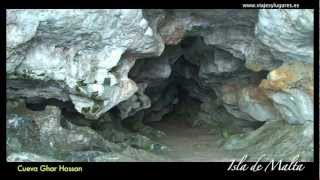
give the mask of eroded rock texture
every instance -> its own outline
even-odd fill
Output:
[[[7,96],[9,104],[7,108],[7,151],[13,154],[8,157],[9,161],[22,160],[29,156],[31,161],[41,160],[82,161],[110,161],[165,160],[154,153],[164,152],[171,149],[157,142],[152,137],[164,137],[164,133],[145,125],[147,123],[160,121],[171,112],[185,117],[188,124],[195,127],[202,126],[219,129],[226,139],[225,146],[226,151],[255,152],[272,154],[277,158],[289,159],[296,154],[301,153],[304,160],[312,160],[314,90],[313,85],[313,10],[274,9],[210,10],[174,10],[103,9],[99,10],[7,10]],[[45,106],[39,111],[31,111],[25,106],[40,105]],[[44,149],[37,150],[29,144],[37,144]],[[42,155],[25,154],[25,151]]]
[[[127,99],[137,91],[137,87],[135,83],[126,76],[128,72],[134,63],[134,61],[141,53],[141,56],[153,56],[160,55],[163,49],[163,44],[155,36],[147,21],[142,15],[142,10],[7,10],[7,73],[10,79],[30,79],[47,81],[53,80],[59,83],[62,89],[66,90],[75,107],[80,113],[84,114],[89,118],[96,119],[111,108],[122,101]]]

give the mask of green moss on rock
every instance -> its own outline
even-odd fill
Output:
[[[100,108],[99,105],[95,104],[94,105],[91,110],[92,113],[96,113]]]
[[[85,107],[81,109],[81,112],[84,113],[88,113],[90,111],[90,107]]]

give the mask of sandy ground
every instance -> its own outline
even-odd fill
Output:
[[[231,161],[235,158],[229,153],[222,149],[223,137],[218,133],[220,132],[213,133],[208,129],[198,127],[194,128],[189,126],[182,120],[176,119],[178,120],[170,119],[170,117],[160,122],[155,122],[149,125],[153,127],[166,133],[168,136],[157,139],[157,141],[166,145],[172,150],[169,154],[170,158],[174,161],[191,162],[212,162]]]

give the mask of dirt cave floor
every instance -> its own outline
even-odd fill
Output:
[[[215,131],[202,127],[192,127],[185,122],[184,119],[169,115],[165,117],[162,121],[150,123],[148,125],[156,129],[165,132],[166,136],[156,139],[156,141],[163,144],[168,146],[170,150],[168,154],[169,158],[173,161],[188,162],[223,162],[237,160],[241,159],[242,155],[232,152],[224,150],[222,146],[225,139],[218,129]]]

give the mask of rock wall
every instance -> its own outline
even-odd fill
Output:
[[[160,55],[163,50],[164,46],[161,39],[157,38],[155,34],[148,24],[147,20],[143,16],[141,10],[7,10],[7,71],[8,79],[27,79],[47,81],[52,80],[58,83],[61,88],[65,90],[78,111],[90,118],[96,119],[111,108],[122,101],[127,99],[137,91],[137,87],[135,83],[127,77],[127,73],[133,65],[136,58],[141,57]],[[61,99],[59,95],[53,98]]]

